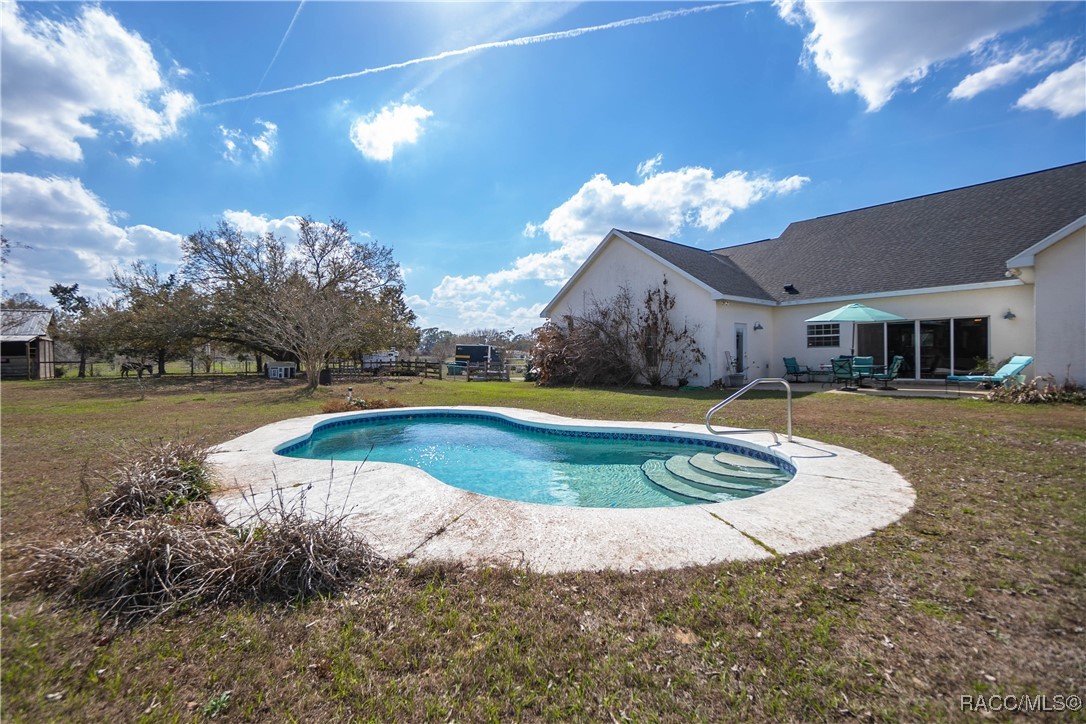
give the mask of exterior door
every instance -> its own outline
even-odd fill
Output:
[[[735,323],[735,372],[738,374],[745,373],[746,369],[746,337],[747,327],[746,323]]]

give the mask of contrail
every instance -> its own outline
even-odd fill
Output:
[[[329,77],[274,90],[258,91],[245,95],[222,99],[200,105],[204,108],[296,91],[335,82],[442,60],[485,50],[542,43],[579,37],[589,33],[657,22],[749,3],[754,0],[738,0],[734,2],[721,3],[677,10],[664,11],[650,15],[620,20],[604,24],[479,44],[456,50],[445,51],[438,54]]]
[[[304,5],[306,0],[301,0],[274,54],[257,86],[258,93],[267,76],[277,59]]]

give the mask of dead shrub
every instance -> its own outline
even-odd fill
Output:
[[[202,450],[171,442],[120,461],[112,472],[120,477],[110,494],[87,512],[96,525],[78,539],[22,547],[18,572],[10,578],[15,587],[32,589],[54,596],[66,604],[89,606],[123,624],[159,616],[182,605],[204,605],[217,602],[298,600],[342,590],[360,578],[388,566],[357,533],[345,525],[346,515],[311,516],[306,512],[304,492],[288,503],[280,490],[241,527],[230,527],[216,507],[206,499],[210,485]]]
[[[385,561],[376,554],[360,535],[345,525],[342,517],[309,517],[305,512],[303,503],[291,509],[277,499],[248,524],[242,533],[238,551],[232,562],[233,575],[243,597],[261,600],[290,600],[326,594],[340,590],[350,583],[385,567]]]
[[[342,398],[336,398],[326,401],[322,406],[323,413],[337,413],[364,410],[399,408],[405,407],[404,403],[395,399],[365,399],[357,398],[349,401]]]
[[[150,615],[158,615],[185,603],[219,599],[230,571],[228,563],[237,547],[237,540],[226,527],[208,528],[182,522],[171,516],[155,515],[136,520],[116,522],[81,539],[29,550],[30,563],[19,575],[20,582],[72,604],[77,603],[101,610],[104,614],[128,621]]]
[[[1049,375],[1034,378],[1028,383],[1006,387],[997,385],[987,396],[988,401],[1018,404],[1044,404],[1065,403],[1082,405],[1086,404],[1086,390],[1068,377],[1062,384],[1057,384],[1053,376]]]
[[[114,467],[104,475],[97,476],[111,486],[109,492],[97,502],[91,502],[86,477],[81,481],[88,494],[88,516],[93,520],[107,520],[115,518],[140,518],[151,514],[166,513],[194,501],[207,501],[212,485],[210,477],[205,466],[207,452],[192,442],[162,441],[157,443],[141,444],[120,454]]]

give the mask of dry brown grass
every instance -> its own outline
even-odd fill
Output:
[[[893,465],[917,488],[917,507],[900,521],[857,541],[803,555],[661,572],[548,575],[521,569],[468,570],[453,566],[378,569],[339,594],[274,604],[236,603],[184,608],[149,625],[113,632],[99,613],[5,587],[3,615],[3,717],[13,721],[191,719],[230,692],[228,715],[232,720],[537,721],[837,720],[920,721],[961,719],[961,695],[1082,694],[1086,671],[1086,426],[1082,407],[995,404],[968,400],[916,400],[815,394],[796,397],[796,433],[857,449]],[[86,525],[78,481],[82,461],[108,467],[114,438],[181,436],[198,419],[200,437],[216,443],[276,419],[315,413],[325,398],[342,396],[346,389],[320,390],[316,399],[299,399],[290,386],[257,386],[215,391],[189,385],[161,386],[155,380],[139,403],[122,395],[134,385],[3,384],[3,529],[5,582],[20,564],[13,554],[27,543],[49,537],[73,538]],[[640,390],[541,390],[529,385],[408,381],[354,385],[357,396],[401,398],[406,404],[480,404],[518,406],[581,417],[698,422],[711,402],[711,392],[662,393]],[[737,402],[726,424],[780,427],[783,419],[781,400],[769,394]],[[1069,711],[1048,716],[1075,720]]]

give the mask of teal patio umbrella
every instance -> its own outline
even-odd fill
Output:
[[[905,321],[905,318],[858,303],[852,303],[806,320],[807,323],[851,322],[853,334],[851,353],[855,355],[856,331],[856,323],[884,322],[893,321]]]

